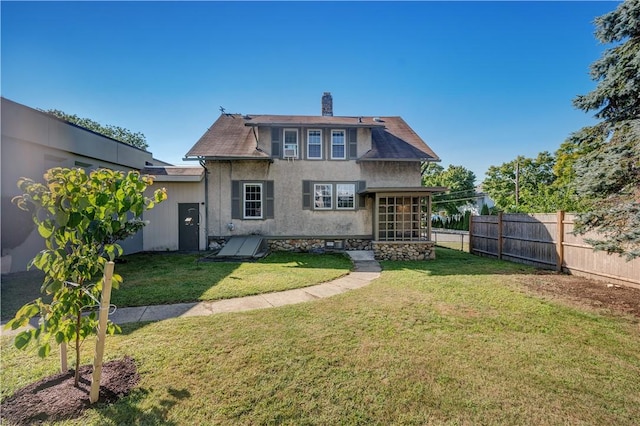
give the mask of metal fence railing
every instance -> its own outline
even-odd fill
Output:
[[[445,247],[462,251],[469,252],[469,232],[465,231],[453,230],[436,228],[432,228],[431,233],[431,240],[435,242],[437,246]]]

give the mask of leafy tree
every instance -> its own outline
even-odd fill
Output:
[[[459,213],[459,207],[473,201],[475,194],[475,182],[476,178],[474,173],[462,166],[451,165],[446,169],[439,165],[434,163],[427,163],[422,170],[423,174],[422,179],[423,186],[439,186],[446,187],[450,190],[445,194],[439,194],[434,196],[432,206],[436,211],[445,210],[450,214],[455,214]]]
[[[574,166],[576,192],[583,197],[588,207],[587,211],[579,215],[575,230],[582,234],[594,230],[600,237],[586,240],[596,249],[623,255],[630,259],[640,257],[640,0],[628,0],[619,4],[615,10],[597,18],[595,36],[600,42],[614,45],[603,53],[602,57],[591,64],[591,76],[598,86],[589,94],[577,96],[573,102],[576,107],[585,111],[595,111],[595,117],[602,120],[596,125],[584,128],[573,135],[573,143],[586,154],[576,159]]]
[[[62,111],[55,109],[51,109],[46,112],[55,116],[63,120],[88,129],[106,136],[128,144],[138,148],[146,150],[148,146],[145,135],[139,132],[134,132],[118,126],[110,125],[103,125],[93,120],[86,118],[81,118],[74,114],[68,114]]]
[[[487,177],[483,182],[483,188],[495,202],[497,209],[509,212],[529,212],[552,211],[558,210],[550,188],[555,179],[553,168],[555,160],[551,154],[545,151],[538,154],[537,158],[527,158],[520,156],[513,160],[498,166],[491,166],[486,173]]]
[[[98,318],[95,310],[83,316],[87,308],[95,307],[100,299],[105,263],[122,253],[122,248],[115,242],[134,234],[146,224],[141,218],[144,211],[153,208],[154,204],[167,198],[164,189],[156,190],[151,200],[142,194],[152,182],[151,176],[142,176],[137,172],[125,172],[102,169],[92,171],[88,176],[83,169],[52,168],[44,174],[45,184],[25,178],[19,180],[18,185],[24,194],[13,198],[14,203],[20,208],[30,212],[40,235],[45,239],[45,248],[28,264],[43,271],[45,275],[41,291],[52,296],[52,303],[46,303],[40,298],[23,306],[6,326],[15,329],[27,325],[30,319],[39,314],[41,318],[38,327],[17,334],[14,343],[20,349],[24,348],[32,341],[37,341],[39,355],[43,357],[50,352],[52,339],[59,344],[74,341],[76,356],[75,383],[78,384],[81,344],[87,336],[95,334]],[[119,328],[110,322],[106,331],[111,335]],[[122,280],[120,276],[113,274],[114,289]]]

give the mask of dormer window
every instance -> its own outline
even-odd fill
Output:
[[[298,158],[298,129],[284,129],[284,137],[283,158]]]

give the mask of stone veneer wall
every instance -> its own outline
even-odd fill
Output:
[[[372,243],[370,240],[362,239],[348,239],[342,240],[326,239],[275,239],[273,240],[269,240],[269,248],[274,251],[300,251],[304,252],[313,251],[325,250],[325,241],[343,241],[344,243],[343,250],[372,250]]]
[[[435,243],[431,241],[417,242],[387,242],[375,241],[371,244],[373,245],[374,256],[376,260],[401,260],[426,260],[435,259],[435,251],[434,249]]]

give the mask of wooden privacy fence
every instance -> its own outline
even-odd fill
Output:
[[[554,214],[500,214],[496,216],[471,216],[469,240],[470,253],[483,255],[544,268],[616,282],[634,287],[640,288],[640,257],[628,262],[617,255],[609,255],[601,251],[596,252],[583,240],[590,238],[598,238],[596,234],[573,235],[574,215],[560,212]]]

